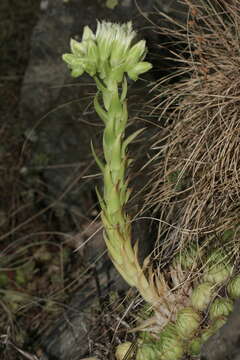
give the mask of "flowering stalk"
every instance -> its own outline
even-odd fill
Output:
[[[105,125],[103,136],[103,149],[105,161],[103,162],[98,158],[92,145],[92,151],[96,161],[103,175],[104,183],[103,196],[97,191],[98,197],[102,211],[101,216],[105,231],[104,236],[110,257],[116,268],[129,285],[134,286],[138,289],[144,299],[151,304],[156,304],[159,298],[153,283],[148,281],[138,260],[137,253],[137,246],[133,247],[131,241],[131,221],[124,209],[130,195],[126,170],[131,161],[127,155],[127,146],[141,131],[140,129],[125,139],[125,133],[128,117],[126,98],[127,94],[127,81],[125,75],[127,74],[130,79],[136,81],[139,75],[147,71],[153,66],[149,63],[143,61],[146,53],[145,41],[141,40],[132,46],[132,42],[136,35],[132,28],[131,22],[121,25],[103,21],[98,23],[95,35],[87,25],[84,29],[81,43],[73,39],[70,44],[72,53],[63,55],[63,60],[69,65],[73,77],[78,77],[85,72],[95,79],[98,91],[94,100],[94,106],[97,113]]]

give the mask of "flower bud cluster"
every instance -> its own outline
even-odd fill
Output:
[[[139,75],[149,70],[153,66],[149,63],[143,61],[146,54],[146,47],[145,40],[141,40],[134,44],[133,41],[136,36],[136,32],[132,30],[132,23],[130,22],[121,25],[105,21],[97,23],[96,35],[88,26],[85,25],[81,42],[71,39],[70,45],[71,53],[63,54],[63,59],[68,65],[74,78],[80,76],[85,72],[93,77],[96,76],[103,80],[107,87],[110,83],[114,81],[121,83],[125,72],[132,80],[136,81]]]

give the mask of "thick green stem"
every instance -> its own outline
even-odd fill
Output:
[[[102,118],[107,116],[108,120],[103,135],[103,145],[105,160],[106,162],[103,169],[104,183],[104,187],[103,198],[99,198],[102,208],[102,219],[105,231],[104,238],[111,258],[115,266],[124,279],[132,286],[136,287],[147,302],[154,304],[159,300],[154,288],[148,281],[143,272],[138,260],[136,248],[133,248],[131,241],[131,222],[124,209],[129,197],[130,191],[127,186],[128,182],[126,178],[127,158],[127,143],[124,139],[127,120],[126,100],[123,94],[119,95],[119,91],[116,83],[112,88],[112,94],[111,102],[108,109],[102,109],[98,103],[98,113],[102,114]],[[103,99],[105,88],[101,87]],[[125,82],[123,91],[126,93],[126,84]]]

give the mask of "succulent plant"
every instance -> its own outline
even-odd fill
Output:
[[[225,316],[221,316],[215,319],[214,320],[212,324],[212,328],[217,332],[222,326],[224,326],[227,321],[227,317]]]
[[[203,342],[201,338],[202,337],[197,337],[193,339],[192,339],[188,345],[188,354],[192,356],[196,356],[200,354],[201,348]]]
[[[176,319],[176,330],[179,336],[183,339],[187,339],[192,337],[198,329],[200,326],[201,321],[201,317],[199,313],[191,307],[186,307],[184,308],[178,312]]]
[[[128,186],[128,180],[126,176],[127,168],[131,161],[126,150],[130,142],[141,133],[142,129],[125,138],[125,132],[128,120],[127,101],[128,86],[126,76],[135,82],[140,75],[151,69],[152,65],[144,60],[147,50],[145,41],[141,40],[135,43],[136,33],[132,28],[131,22],[121,25],[103,21],[97,24],[96,34],[86,25],[84,29],[81,42],[71,39],[70,44],[71,53],[62,55],[74,78],[86,73],[95,79],[97,91],[94,101],[95,110],[104,123],[103,144],[104,161],[100,160],[92,147],[93,155],[102,173],[104,185],[103,194],[97,193],[101,209],[101,216],[104,228],[104,237],[110,258],[118,271],[130,286],[135,286],[145,300],[153,306],[154,312],[161,308],[158,319],[168,321],[172,314],[172,307],[167,308],[168,302],[174,304],[175,298],[164,278],[164,274],[159,280],[152,272],[148,278],[144,272],[148,262],[147,258],[142,267],[138,261],[137,246],[133,247],[131,236],[131,220],[125,210],[131,192]],[[180,310],[177,314],[175,325],[171,322],[167,324],[161,332],[159,340],[155,343],[146,338],[140,340],[136,356],[136,360],[180,360],[186,351],[192,355],[198,355],[202,344],[222,326],[233,307],[233,302],[229,299],[216,299],[210,306],[209,314],[212,322],[211,326],[203,330],[200,337],[192,338],[200,331],[201,319],[200,312],[206,310],[213,294],[214,286],[223,283],[231,276],[232,267],[227,255],[222,249],[212,251],[208,258],[203,273],[204,282],[198,285],[191,295],[191,305]],[[190,246],[175,257],[173,266],[177,265],[174,270],[181,266],[183,275],[196,268],[203,254],[203,250],[196,246]],[[234,299],[240,296],[240,275],[230,281],[227,289],[230,296]],[[123,360],[132,346],[132,342],[125,342],[116,348],[116,360]]]
[[[157,347],[155,343],[154,343],[147,342],[140,345],[139,345],[136,356],[136,360],[159,360],[160,353],[159,352]]]
[[[216,333],[216,331],[213,327],[210,327],[206,328],[202,331],[201,336],[202,343],[204,343],[212,336]]]
[[[180,251],[174,258],[173,262],[173,266],[179,264],[180,264],[183,270],[190,270],[196,268],[197,264],[198,264],[200,259],[203,254],[203,249],[202,249],[196,245],[192,245]]]
[[[211,300],[213,293],[213,287],[212,283],[208,282],[203,282],[205,283],[200,283],[193,291],[191,297],[191,303],[193,307],[194,308],[199,311],[205,311],[208,306]]]
[[[206,268],[205,266],[203,277],[204,281],[209,282],[213,284],[220,284],[226,281],[231,276],[232,270],[232,265],[229,260],[229,256],[225,253],[225,251],[221,249],[219,249],[212,251],[212,252],[208,258],[206,264]]]
[[[214,300],[214,301],[211,305],[209,311],[209,316],[211,320],[217,319],[218,318],[222,316],[228,316],[233,310],[233,302],[231,299],[225,298],[218,298]]]
[[[224,282],[231,276],[232,268],[231,266],[227,264],[222,263],[220,264],[213,265],[205,270],[204,277],[204,281],[209,282],[213,284],[220,284]]]
[[[240,275],[238,275],[231,279],[227,287],[227,291],[230,297],[235,300],[235,299],[240,298]]]
[[[145,40],[141,40],[133,44],[136,34],[133,30],[131,21],[122,25],[105,21],[97,22],[97,29],[95,34],[88,26],[84,27],[81,43],[71,38],[70,44],[71,52],[63,55],[63,59],[69,67],[74,78],[80,76],[85,72],[95,80],[98,91],[94,99],[94,106],[97,113],[105,125],[103,136],[103,144],[104,162],[98,158],[92,145],[93,155],[103,176],[104,188],[102,196],[97,190],[97,194],[102,211],[101,216],[104,228],[104,237],[109,255],[116,268],[129,285],[137,288],[145,300],[151,304],[156,304],[159,298],[153,284],[148,281],[138,260],[137,245],[133,248],[131,240],[131,220],[124,210],[131,192],[128,188],[128,180],[126,176],[127,167],[131,161],[126,153],[128,145],[143,129],[138,130],[127,138],[124,137],[128,119],[127,104],[127,84],[126,75],[135,82],[141,74],[147,71],[152,67],[150,63],[143,61],[147,51]]]
[[[160,357],[161,360],[180,360],[184,354],[185,348],[184,343],[178,334],[175,325],[172,323],[168,323],[162,331],[160,335],[160,339],[157,345],[161,354]]]

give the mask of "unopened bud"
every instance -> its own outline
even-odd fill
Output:
[[[82,56],[86,55],[87,51],[87,43],[85,42],[79,42],[74,39],[71,39],[70,42],[70,47],[72,52],[75,56],[82,57]]]
[[[85,26],[83,30],[82,41],[93,39],[91,40],[95,40],[95,36],[92,30],[87,26]]]
[[[141,40],[132,47],[129,51],[126,58],[125,63],[126,64],[125,67],[126,71],[128,71],[135,65],[140,61],[141,61],[145,54],[146,50],[146,44],[145,40]]]
[[[132,69],[127,72],[130,79],[134,80],[135,81],[137,80],[139,75],[146,72],[152,68],[152,65],[148,62],[139,62],[139,63],[135,65]]]

